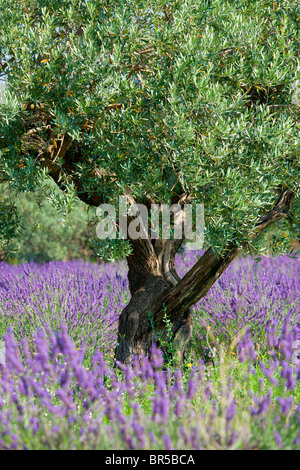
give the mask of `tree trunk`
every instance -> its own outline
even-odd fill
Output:
[[[155,321],[155,313],[163,309],[163,300],[180,279],[175,269],[175,255],[182,241],[173,241],[169,240],[163,241],[157,240],[154,244],[149,240],[137,240],[133,243],[133,252],[127,259],[129,271],[128,275],[131,300],[122,312],[119,321],[118,343],[116,350],[116,360],[127,364],[131,363],[134,356],[149,355],[152,343],[160,344],[160,339],[163,339],[164,329],[164,314],[159,322]],[[179,360],[181,360],[185,345],[191,337],[192,329],[192,308],[187,308],[181,315],[170,319],[172,324],[171,335],[178,353]],[[170,341],[170,337],[164,339]]]
[[[165,324],[164,320],[166,316],[170,320],[172,327],[171,334],[178,361],[182,360],[185,347],[192,334],[192,321],[193,315],[192,306],[205,295],[213,284],[236,256],[241,252],[241,248],[228,248],[226,255],[222,257],[216,255],[209,249],[188,273],[181,280],[177,274],[174,267],[175,252],[170,252],[171,241],[167,241],[163,249],[163,256],[157,258],[155,263],[145,263],[145,258],[135,252],[128,259],[129,270],[128,274],[131,299],[121,314],[119,322],[118,343],[116,350],[116,360],[130,364],[134,356],[143,354],[148,355],[152,344],[155,342],[159,344],[159,339],[170,341],[170,338],[164,336]]]
[[[181,280],[175,269],[175,255],[184,240],[161,240],[140,239],[131,241],[133,251],[127,260],[129,269],[128,275],[131,300],[121,314],[119,322],[118,341],[116,349],[116,360],[130,365],[134,356],[148,355],[152,344],[157,341],[157,332],[162,333],[165,327],[164,318],[166,314],[172,325],[172,338],[178,348],[178,354],[181,359],[185,346],[191,336],[192,330],[192,306],[204,296],[233,260],[241,253],[245,246],[229,243],[221,255],[215,254],[210,247]],[[259,219],[250,233],[250,237],[254,238],[264,229],[276,221],[286,216],[295,197],[295,193],[287,188],[282,193],[273,207]]]

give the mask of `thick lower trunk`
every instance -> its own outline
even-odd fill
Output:
[[[164,335],[164,315],[161,322],[155,322],[154,314],[163,308],[162,301],[180,279],[175,270],[175,256],[180,243],[168,241],[154,245],[144,240],[140,240],[133,243],[133,253],[128,259],[128,275],[131,300],[121,314],[119,321],[118,343],[116,350],[116,360],[125,363],[130,363],[135,355],[139,356],[143,354],[148,355],[153,343],[159,344]],[[171,335],[178,352],[179,359],[181,360],[184,348],[192,333],[192,310],[188,308],[174,319],[170,318],[172,326]],[[170,341],[170,337],[165,337],[164,341]]]
[[[159,248],[159,257],[151,245],[144,241],[144,247],[140,241],[134,248],[134,252],[128,259],[129,272],[128,274],[131,300],[122,313],[119,321],[118,344],[116,350],[116,360],[125,363],[130,364],[135,355],[139,356],[143,354],[148,355],[153,342],[160,344],[160,339],[164,342],[172,340],[173,348],[177,350],[176,356],[181,361],[186,344],[192,335],[192,306],[206,294],[210,288],[237,255],[241,252],[241,248],[229,247],[223,257],[218,256],[209,249],[188,273],[181,280],[175,270],[174,263],[176,251],[176,247],[169,241]],[[164,333],[166,316],[171,323],[171,338]]]
[[[122,312],[119,321],[119,325],[118,342],[116,350],[116,360],[125,363],[131,363],[134,356],[149,355],[152,344],[155,343],[161,346],[162,342],[173,341],[177,358],[181,361],[185,347],[191,336],[192,330],[192,309],[190,308],[174,319],[170,319],[172,326],[171,331],[171,335],[164,335],[164,316],[159,324],[155,323],[153,312],[160,311],[162,304],[162,300],[171,289],[170,285],[160,277],[148,276],[144,285],[140,287],[131,298],[129,303]]]
[[[162,277],[152,275],[146,276],[137,272],[137,277],[142,276],[144,282],[137,291],[133,294],[129,303],[122,312],[119,321],[118,344],[116,350],[116,360],[126,363],[130,363],[135,355],[139,356],[143,354],[148,355],[152,344],[155,342],[155,331],[153,327],[152,315],[153,309],[158,309],[161,301],[171,287],[164,281]]]

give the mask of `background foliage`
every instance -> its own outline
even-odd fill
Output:
[[[45,262],[57,260],[81,259],[86,260],[95,260],[91,241],[94,235],[93,229],[89,222],[89,217],[87,213],[85,204],[78,200],[72,205],[72,209],[70,213],[60,212],[57,208],[60,196],[60,192],[52,181],[49,179],[49,189],[51,198],[47,199],[43,192],[39,191],[33,195],[29,193],[11,194],[10,197],[14,202],[15,210],[19,220],[19,228],[14,237],[10,239],[10,256],[8,257],[7,250],[3,250],[1,257],[12,263],[20,262],[21,263],[33,261],[38,262]]]

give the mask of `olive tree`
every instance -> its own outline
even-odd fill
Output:
[[[125,196],[130,203],[142,204],[150,210],[153,204],[177,204],[180,212],[189,204],[203,204],[205,215],[205,252],[181,280],[175,269],[175,257],[185,238],[139,237],[112,241],[126,255],[131,300],[120,316],[116,359],[129,364],[135,354],[148,353],[154,339],[153,324],[156,331],[163,331],[165,314],[172,324],[172,334],[181,352],[190,336],[192,327],[192,306],[201,299],[237,255],[250,249],[258,253],[262,244],[263,233],[272,223],[276,227],[274,247],[286,252],[293,236],[299,229],[299,106],[295,97],[295,83],[299,79],[300,29],[299,2],[286,0],[176,0],[169,2],[162,0],[22,0],[15,2],[0,0],[0,42],[2,77],[5,83],[0,112],[0,179],[7,188],[0,200],[2,241],[7,242],[14,232],[19,217],[9,196],[9,188],[19,191],[47,190],[47,178],[51,177],[66,195],[69,202],[78,196],[88,206],[97,207],[104,203],[117,204],[118,196]]]

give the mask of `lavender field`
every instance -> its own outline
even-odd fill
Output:
[[[232,264],[202,301],[195,306],[194,331],[182,367],[177,366],[170,346],[166,340],[160,349],[153,347],[151,360],[146,358],[130,367],[115,367],[114,354],[117,338],[118,316],[129,299],[125,264],[96,265],[77,261],[13,266],[2,263],[0,270],[0,449],[278,449],[300,449],[300,260],[285,256],[273,260],[264,258],[257,264],[249,257],[239,259]],[[177,260],[177,271],[182,275],[195,263],[197,254],[185,251]]]

